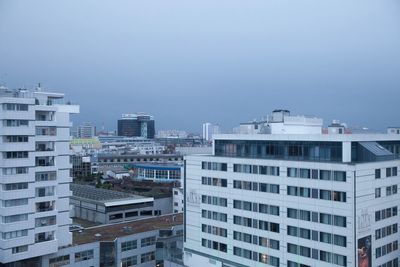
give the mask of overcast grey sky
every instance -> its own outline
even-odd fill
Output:
[[[286,108],[297,114],[318,115],[328,124],[332,119],[339,119],[349,124],[381,129],[389,125],[400,125],[400,0],[312,0],[284,0],[238,1],[234,0],[170,1],[161,0],[93,1],[72,0],[64,1],[40,1],[0,0],[0,82],[12,88],[25,86],[32,89],[39,81],[48,89],[67,93],[68,99],[81,105],[81,114],[74,118],[76,122],[89,121],[114,129],[121,113],[144,111],[155,115],[157,129],[183,129],[200,132],[201,123],[207,121],[219,123],[226,129],[246,121],[266,115],[274,108]]]

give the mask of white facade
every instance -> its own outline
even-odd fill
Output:
[[[211,141],[213,137],[213,135],[218,134],[220,134],[220,129],[219,125],[213,124],[208,122],[203,124],[202,132],[202,136],[204,140],[209,141]]]
[[[192,155],[186,157],[185,196],[185,265],[193,267],[202,266],[311,266],[315,267],[348,266],[398,266],[399,217],[398,212],[400,201],[399,190],[400,138],[387,135],[258,135],[220,135],[214,139],[214,155]],[[364,148],[377,149],[378,158],[391,154],[379,144],[386,144],[393,143],[392,159],[368,161],[366,155],[361,155]],[[325,149],[321,143],[325,141],[331,152],[316,159],[306,157],[305,147],[318,154]],[[287,147],[281,146],[285,158],[280,158],[274,149],[281,149],[272,145],[288,143]],[[249,145],[241,150],[241,144]],[[337,151],[333,153],[335,144]]]
[[[57,252],[58,247],[70,245],[73,240],[68,228],[71,221],[69,214],[69,198],[71,194],[69,187],[71,180],[69,171],[71,167],[69,146],[70,138],[70,113],[79,113],[79,106],[58,104],[54,103],[63,98],[63,94],[43,92],[39,89],[33,92],[22,90],[10,90],[4,88],[0,89],[0,170],[0,199],[1,203],[0,212],[0,263],[7,263],[35,257]]]
[[[390,134],[400,134],[400,127],[388,127],[387,129],[387,133]]]
[[[183,188],[173,188],[173,213],[180,213],[184,211],[184,199]]]
[[[93,138],[96,134],[96,128],[93,124],[89,123],[85,123],[77,127],[77,137],[80,138]]]

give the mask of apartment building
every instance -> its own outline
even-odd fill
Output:
[[[68,229],[71,222],[69,215],[69,198],[71,194],[68,186],[71,181],[70,172],[71,165],[69,160],[70,154],[69,148],[71,123],[70,114],[79,113],[79,106],[62,104],[63,94],[46,92],[39,88],[34,91],[20,90],[12,90],[2,87],[0,93],[0,191],[0,265],[19,261],[27,266],[37,266],[40,256],[57,252],[58,248],[72,244],[72,236]]]

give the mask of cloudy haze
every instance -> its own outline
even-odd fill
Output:
[[[138,1],[40,1],[0,0],[0,82],[12,88],[24,87],[33,88],[39,81],[49,90],[65,92],[68,99],[81,105],[81,114],[74,117],[76,123],[88,121],[111,128],[116,128],[116,121],[122,113],[145,111],[155,116],[157,129],[179,129],[200,132],[201,123],[207,121],[219,123],[226,129],[245,121],[261,117],[276,108],[286,108],[297,114],[316,115],[325,119],[325,125],[334,118],[355,125],[383,129],[390,125],[400,125],[400,2],[396,0],[364,1],[334,0],[295,1],[273,0],[251,1],[162,1],[143,0]]]

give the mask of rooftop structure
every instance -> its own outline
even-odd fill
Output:
[[[104,224],[135,220],[147,217],[162,215],[172,213],[172,207],[170,206],[172,202],[172,197],[168,196],[163,198],[156,199],[153,197],[148,197],[121,192],[120,191],[97,188],[93,186],[76,184],[71,184],[71,189],[73,193],[71,199],[71,203],[74,207],[72,216],[78,218],[92,222]]]

